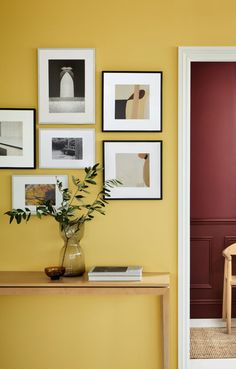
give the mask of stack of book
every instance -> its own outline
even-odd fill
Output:
[[[88,273],[88,280],[91,281],[140,281],[142,278],[142,269],[144,269],[140,266],[94,266]]]

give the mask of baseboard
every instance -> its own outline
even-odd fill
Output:
[[[196,328],[209,327],[218,328],[222,327],[226,327],[226,321],[222,319],[190,319],[190,328]],[[236,318],[232,319],[232,327],[236,327]]]
[[[221,368],[228,369],[235,369],[235,364],[236,366],[235,359],[192,359],[191,361],[190,359],[190,364],[189,368],[192,369],[223,369]]]

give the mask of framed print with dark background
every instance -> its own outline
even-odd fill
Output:
[[[71,128],[56,128],[48,129],[41,128],[39,131],[39,167],[42,168],[67,168],[65,169],[73,168],[75,169],[84,168],[95,164],[95,129]]]
[[[114,178],[120,181],[123,184],[110,189],[110,197],[105,197],[108,199],[154,199],[158,200],[162,199],[162,141],[103,141],[104,163],[104,179],[109,180]]]
[[[16,209],[19,208],[29,208],[33,215],[36,213],[36,206],[40,205],[42,201],[50,200],[52,205],[56,207],[60,207],[62,200],[62,195],[57,186],[57,181],[62,182],[63,188],[68,188],[68,177],[65,175],[12,175],[12,208]]]
[[[78,123],[82,124],[91,123],[95,123],[95,49],[39,49],[38,52],[39,106],[39,123]]]
[[[11,108],[1,108],[0,111],[0,168],[11,169],[9,168],[22,169],[34,169],[36,165],[35,156],[35,109],[31,108]]]
[[[162,132],[162,72],[141,72],[107,71],[102,71],[103,101],[103,131],[137,131]]]

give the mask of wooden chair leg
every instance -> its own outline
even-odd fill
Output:
[[[227,275],[227,303],[226,301],[227,307],[227,313],[226,311],[227,319],[227,330],[228,334],[231,334],[231,318],[232,294],[231,277],[231,267],[232,269],[231,261],[228,262]]]
[[[226,317],[226,307],[227,291],[226,284],[227,268],[227,262],[225,259],[224,266],[224,271],[223,288],[223,293],[222,310],[222,317],[225,321]]]
[[[226,312],[227,318],[227,333],[230,334],[231,334],[231,285],[229,289],[227,289],[227,314]]]
[[[226,305],[227,297],[227,293],[226,282],[224,279],[223,295],[222,310],[222,319],[226,320],[227,316]]]

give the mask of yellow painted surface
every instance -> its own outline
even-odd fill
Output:
[[[96,220],[87,225],[83,245],[85,250],[87,268],[94,264],[142,264],[146,271],[171,271],[171,369],[177,368],[177,46],[204,45],[230,46],[236,44],[235,1],[191,0],[148,0],[144,1],[80,0],[63,1],[59,0],[10,0],[1,2],[0,43],[1,47],[0,68],[0,107],[37,107],[37,48],[58,47],[96,48],[96,147],[97,161],[102,161],[102,140],[162,139],[164,143],[163,152],[163,201],[111,201],[105,217],[97,216]],[[160,301],[152,297],[93,296],[39,297],[0,297],[0,369],[66,369],[70,368],[97,369],[161,369]],[[101,133],[101,70],[163,71],[163,133]],[[69,170],[0,170],[0,270],[42,270],[45,266],[56,263],[61,243],[55,223],[48,219],[41,220],[34,219],[27,225],[8,225],[8,218],[2,214],[11,207],[11,174],[76,173]]]

